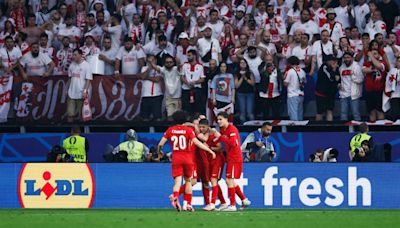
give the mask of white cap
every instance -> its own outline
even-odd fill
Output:
[[[237,11],[239,11],[246,12],[246,10],[245,6],[241,5],[237,7],[236,10]]]
[[[208,27],[209,28],[212,30],[212,26],[208,23],[207,22],[203,28],[202,28],[200,32],[201,32],[205,31]]]
[[[93,6],[96,4],[102,4],[104,7],[104,2],[100,0],[95,0],[93,4]]]
[[[15,26],[15,20],[13,18],[9,18],[5,21],[9,21],[15,28],[16,24]]]
[[[182,34],[181,32],[178,38],[179,39],[189,39],[189,37],[187,33],[186,32],[182,32]]]

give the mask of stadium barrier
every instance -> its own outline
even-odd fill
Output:
[[[36,163],[16,164],[0,164],[0,208],[170,208],[168,197],[172,188],[171,168],[170,164],[116,164]],[[396,163],[350,164],[288,164],[256,163],[244,165],[244,172],[237,182],[247,196],[252,202],[252,208],[331,208],[394,209],[400,209],[400,198],[397,193],[400,186],[400,177],[395,174],[400,172],[400,164]],[[205,206],[199,182],[194,188],[193,206],[198,207]],[[224,193],[226,193],[226,186],[222,178],[220,183]]]
[[[350,140],[356,133],[336,132],[291,132],[287,133],[274,133],[270,136],[274,144],[277,154],[273,161],[276,162],[298,162],[307,161],[310,154],[314,153],[317,148],[323,148],[333,147],[338,149],[339,153],[338,162],[349,162],[348,150]],[[63,133],[31,133],[21,134],[7,133],[5,134],[0,134],[0,162],[42,162],[46,160],[46,156],[53,145],[62,145],[62,140],[70,135]],[[88,157],[89,162],[95,163],[104,162],[103,153],[107,145],[116,146],[125,139],[125,133],[92,133],[83,135],[88,139],[90,146]],[[370,134],[373,136],[375,144],[389,143],[393,146],[392,151],[392,161],[400,161],[400,134],[392,132],[374,132]],[[149,147],[156,146],[162,137],[162,133],[138,133],[138,139]],[[170,152],[171,148],[168,142],[164,148],[164,152]],[[241,133],[241,140],[243,141],[249,133]]]

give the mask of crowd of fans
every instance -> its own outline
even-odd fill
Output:
[[[393,0],[372,1],[326,0],[258,0],[106,0],[9,0],[2,3],[0,14],[0,40],[1,76],[18,75],[27,80],[33,76],[67,75],[74,77],[70,67],[73,62],[79,67],[79,60],[73,55],[82,55],[83,60],[94,56],[105,62],[105,76],[140,75],[143,82],[141,116],[145,119],[159,120],[164,118],[162,107],[165,107],[166,116],[171,117],[174,112],[182,109],[191,113],[206,113],[206,107],[223,108],[233,104],[242,123],[256,118],[281,119],[285,103],[290,120],[303,120],[303,109],[304,97],[315,95],[317,110],[316,120],[332,120],[335,101],[339,96],[340,120],[361,120],[360,103],[362,97],[366,102],[370,122],[384,119],[388,101],[392,110],[386,114],[389,118],[398,119],[400,115],[400,27],[399,5]],[[84,83],[78,91],[86,90],[88,85]],[[74,99],[79,100],[85,96],[79,93]]]

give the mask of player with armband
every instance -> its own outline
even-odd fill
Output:
[[[182,125],[186,120],[186,113],[179,111],[173,114],[173,118],[176,124],[173,126],[168,128],[158,145],[158,152],[160,152],[167,141],[170,141],[172,149],[172,176],[174,179],[173,194],[170,196],[171,204],[178,212],[181,211],[181,207],[179,203],[179,191],[183,177],[186,187],[184,197],[183,210],[186,211],[195,211],[194,210],[191,204],[192,196],[192,189],[191,180],[193,173],[194,164],[193,159],[194,153],[192,145],[196,145],[197,147],[210,153],[213,158],[215,158],[215,153],[209,148],[198,140],[192,128]]]

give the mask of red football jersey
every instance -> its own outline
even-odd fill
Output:
[[[172,156],[179,155],[184,155],[182,156],[192,157],[193,150],[192,147],[192,140],[196,137],[194,132],[192,128],[186,126],[180,125],[174,125],[176,126],[169,127],[166,132],[165,131],[164,137],[170,141],[172,149],[173,154],[176,154]]]
[[[227,155],[227,158],[226,158],[228,162],[242,162],[243,160],[240,142],[240,136],[237,128],[231,124],[230,123],[226,129],[221,129],[220,131],[221,135],[220,140],[224,143]]]
[[[209,134],[209,135],[208,139],[206,143],[210,148],[218,146],[216,145],[221,141],[217,138],[216,138],[214,134]],[[214,151],[216,155],[216,156],[220,156],[221,154],[223,157],[223,152],[222,150],[220,151]],[[212,155],[209,153],[205,151],[204,152],[206,153],[209,160],[212,160]]]
[[[384,70],[382,71],[378,70],[376,74],[375,72],[375,76],[371,73],[366,74],[365,83],[365,90],[368,92],[375,91],[380,92],[378,91],[383,91],[385,86],[386,76],[387,73],[385,61],[381,60],[380,59],[380,63],[384,66]],[[373,66],[373,63],[371,62],[364,62],[364,67],[369,67]]]

